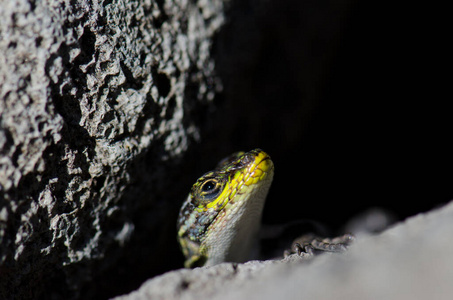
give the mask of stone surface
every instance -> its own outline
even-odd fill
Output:
[[[185,269],[170,272],[150,280],[143,284],[140,289],[127,295],[115,298],[119,300],[170,299],[340,299],[387,299],[403,300],[426,299],[450,299],[453,292],[453,259],[451,255],[453,248],[453,201],[443,208],[413,217],[390,228],[378,235],[360,234],[347,252],[340,254],[323,254],[307,260],[293,256],[281,261],[250,262],[236,266],[228,263],[215,266],[191,270]]]
[[[185,180],[177,180],[181,169],[180,158],[186,153],[191,143],[199,139],[204,112],[210,106],[219,87],[213,73],[214,63],[210,53],[213,37],[224,22],[223,1],[130,1],[114,0],[40,1],[15,0],[0,2],[0,145],[0,299],[55,298],[90,298],[103,291],[103,286],[128,281],[121,274],[121,263],[140,272],[140,265],[146,265],[148,270],[159,270],[159,253],[163,253],[162,237],[173,238],[174,219],[167,217],[183,197]],[[140,263],[134,262],[135,249],[147,255]]]

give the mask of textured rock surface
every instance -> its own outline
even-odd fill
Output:
[[[145,244],[141,248],[147,255],[140,263],[152,271],[162,250],[158,243],[162,236],[174,237],[165,230],[173,230],[175,220],[168,217],[169,209],[183,197],[175,194],[181,181],[174,184],[178,160],[187,150],[191,142],[198,139],[204,111],[212,104],[217,85],[213,73],[213,62],[210,52],[213,36],[223,22],[223,1],[84,1],[43,1],[13,0],[0,3],[0,299],[91,297],[101,290],[103,284],[116,284],[105,273],[115,262],[136,256],[132,250],[128,253],[121,246],[133,244],[131,236]],[[117,264],[113,277],[124,282]],[[84,286],[88,282],[97,282],[90,287]],[[169,183],[173,183],[171,191],[167,191]]]
[[[191,270],[185,269],[171,272],[147,281],[139,290],[127,295],[115,298],[121,300],[168,299],[343,299],[394,299],[402,300],[425,299],[450,299],[453,292],[453,259],[451,255],[453,251],[453,202],[440,209],[413,217],[375,236],[360,235],[349,250],[343,254],[321,255],[309,260],[290,256],[290,260],[277,261],[253,262],[238,265],[224,264],[212,267]]]

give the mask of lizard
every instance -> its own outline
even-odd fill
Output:
[[[210,266],[225,262],[244,262],[257,257],[259,233],[263,208],[274,174],[274,165],[269,155],[261,149],[255,149],[248,152],[237,152],[220,161],[216,168],[200,177],[192,187],[190,192],[179,213],[177,224],[177,238],[186,259],[184,265],[188,268],[203,266]],[[285,257],[290,253],[305,253],[312,254],[314,250],[331,251],[342,251],[352,238],[349,234],[334,240],[313,238],[311,243],[304,239],[294,243],[291,252],[285,251]]]

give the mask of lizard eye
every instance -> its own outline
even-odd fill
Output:
[[[214,180],[208,180],[203,184],[201,188],[202,192],[207,193],[213,192],[213,190],[217,187],[218,183]]]
[[[224,186],[224,182],[225,181],[211,178],[206,180],[199,186],[197,194],[198,194],[198,199],[202,201],[207,201],[209,202],[213,200],[218,197],[218,196],[222,191]]]
[[[190,193],[193,203],[193,205],[197,207],[203,206],[215,200],[222,192],[225,188],[228,179],[226,176],[218,175],[211,173],[207,173],[198,180],[196,184],[192,187],[191,194]]]

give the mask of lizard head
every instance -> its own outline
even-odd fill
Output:
[[[246,152],[238,152],[222,160],[214,170],[204,174],[193,186],[187,199],[182,206],[178,220],[178,240],[186,259],[185,266],[190,267],[215,264],[225,261],[242,261],[246,260],[260,224],[262,211],[269,187],[272,181],[274,167],[269,155],[259,149]]]

